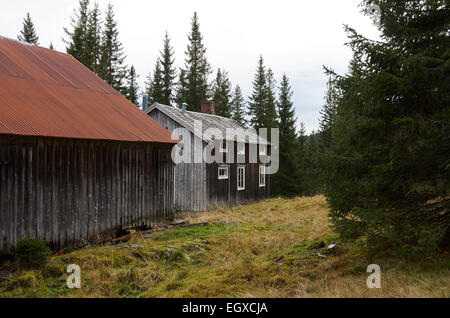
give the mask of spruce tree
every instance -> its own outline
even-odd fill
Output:
[[[134,66],[132,65],[129,69],[127,75],[126,92],[125,97],[138,106],[138,93],[139,89],[137,81],[138,80],[138,76],[136,73]]]
[[[260,128],[265,127],[265,111],[267,100],[267,85],[266,72],[263,58],[264,57],[260,56],[254,80],[253,81],[253,94],[249,97],[248,108],[249,122],[252,127],[256,129]]]
[[[331,74],[327,84],[327,90],[324,98],[325,102],[320,111],[319,129],[320,136],[320,140],[321,146],[326,148],[330,147],[331,139],[331,128],[336,116],[336,111],[338,102],[339,94],[335,82]]]
[[[186,103],[187,89],[187,87],[185,75],[185,71],[182,69],[180,69],[179,74],[179,78],[177,83],[176,88],[175,105],[176,104],[178,108],[181,108],[183,103]]]
[[[266,75],[266,104],[264,108],[264,127],[269,128],[273,128],[277,126],[277,118],[275,90],[275,85],[276,85],[273,73],[271,69],[268,69]]]
[[[103,28],[100,52],[99,76],[107,83],[120,92],[124,94],[124,87],[123,83],[126,75],[126,67],[124,64],[125,57],[122,44],[119,39],[119,32],[117,26],[117,20],[116,22],[112,4],[110,3],[107,8],[104,27]]]
[[[401,255],[409,257],[427,254],[436,250],[439,244],[450,243],[450,170],[449,158],[450,140],[450,114],[448,106],[450,102],[450,86],[448,67],[450,62],[448,24],[448,3],[444,0],[426,0],[422,1],[378,1],[382,14],[379,27],[383,41],[371,41],[347,26],[353,56],[348,75],[338,77],[337,84],[342,93],[338,103],[336,119],[332,126],[332,147],[327,158],[327,172],[326,194],[331,210],[330,215],[335,229],[346,239],[365,235],[370,246],[376,246],[380,243],[389,243]],[[367,11],[374,2],[367,0],[362,3]]]
[[[18,36],[18,40],[31,44],[35,45],[39,45],[39,38],[36,33],[34,25],[32,21],[29,13],[28,12],[26,18],[24,18],[23,23],[23,28],[20,32],[20,35]]]
[[[286,139],[286,141],[292,142],[297,138],[296,129],[296,121],[295,110],[293,106],[292,97],[293,94],[288,77],[284,74],[283,74],[279,89],[279,95],[277,103],[278,111],[279,122],[278,126],[280,133],[280,139]]]
[[[85,66],[89,67],[89,62],[87,58],[86,41],[88,27],[89,15],[89,0],[79,0],[79,10],[74,12],[74,17],[71,18],[71,26],[74,30],[70,31],[66,28],[64,28],[64,31],[69,38],[68,40],[62,39],[67,45],[66,52],[71,55]]]
[[[200,31],[200,25],[199,25],[197,13],[195,11],[191,25],[191,31],[188,37],[189,44],[188,44],[186,53],[184,72],[184,77],[185,87],[180,88],[184,96],[182,98],[187,104],[189,110],[197,111],[201,111],[201,103],[209,98],[209,92],[208,79],[211,69],[206,57],[206,49],[203,43],[203,38]]]
[[[301,180],[299,180],[304,187],[303,194],[308,195],[314,195],[323,192],[323,179],[321,178],[323,174],[327,174],[327,170],[321,168],[320,161],[321,157],[319,153],[319,139],[320,133],[313,131],[307,136],[304,133],[302,136],[302,129],[299,133],[299,142],[300,146],[299,150],[302,152],[299,156],[299,164],[301,176]]]
[[[101,24],[100,13],[97,2],[94,7],[89,13],[86,29],[86,34],[84,47],[84,62],[87,67],[97,74],[100,72],[100,60],[101,38]]]
[[[49,49],[54,50],[54,45],[53,47],[52,41],[49,46]]]
[[[155,65],[154,73],[153,71],[153,76],[149,76],[148,81],[147,93],[148,97],[149,104],[155,103],[153,102],[161,103],[165,96],[164,88],[163,73],[161,67],[160,61],[158,58]]]
[[[241,89],[239,85],[236,85],[235,90],[234,88],[231,104],[231,110],[232,116],[231,118],[243,125],[245,126],[246,125],[245,112],[245,101],[243,97]]]
[[[283,75],[280,85],[279,91],[279,95],[277,103],[279,120],[280,146],[279,144],[280,166],[278,172],[272,177],[271,190],[272,194],[276,195],[291,196],[300,194],[302,190],[302,178],[299,178],[300,169],[299,168],[299,142],[296,130],[296,120],[295,111],[293,107],[291,87],[287,76]],[[300,133],[304,134],[304,131]]]
[[[231,110],[231,92],[232,86],[226,71],[221,71],[219,67],[217,73],[216,78],[213,85],[213,100],[215,104],[215,111],[217,115],[229,118],[231,118],[232,113]]]
[[[253,92],[249,99],[248,114],[250,117],[250,123],[252,127],[256,129],[261,128],[273,128],[277,126],[276,100],[275,97],[275,82],[272,71],[270,69],[266,70],[262,56],[260,56],[254,80],[253,81]]]
[[[170,39],[166,31],[164,40],[163,49],[160,53],[161,55],[160,59],[160,63],[162,68],[163,95],[162,99],[160,101],[161,104],[171,105],[174,98],[174,88],[176,76],[176,70],[174,66],[174,60],[173,56],[174,54],[173,49],[170,44]]]

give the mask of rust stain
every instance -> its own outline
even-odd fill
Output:
[[[172,138],[171,133],[137,107],[70,55],[36,46],[25,45],[13,40],[0,38],[0,134],[40,136],[85,139],[92,139],[126,141],[175,143],[179,141]]]

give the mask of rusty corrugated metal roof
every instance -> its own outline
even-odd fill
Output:
[[[171,133],[151,118],[71,56],[66,54],[41,47],[25,45],[17,41],[0,38],[0,134],[60,137],[66,138],[175,143],[171,138]]]

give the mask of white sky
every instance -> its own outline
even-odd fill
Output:
[[[160,1],[136,0],[112,0],[120,34],[127,56],[126,63],[135,66],[140,76],[141,89],[148,73],[153,70],[156,58],[161,49],[165,30],[169,32],[175,52],[176,67],[184,65],[184,55],[193,12],[197,11],[209,61],[215,73],[218,67],[226,69],[229,73],[232,83],[240,85],[246,98],[251,94],[252,84],[258,57],[262,53],[266,65],[272,69],[278,82],[282,74],[286,73],[290,79],[294,93],[293,99],[299,121],[304,121],[308,133],[318,128],[319,111],[322,105],[327,79],[321,66],[326,65],[341,73],[346,73],[351,51],[344,44],[347,40],[342,26],[346,23],[369,38],[378,38],[378,32],[368,17],[360,13],[359,0],[269,0],[229,0],[225,1],[211,0],[164,0]],[[16,38],[22,27],[23,19],[28,11],[34,23],[39,37],[40,45],[48,47],[51,41],[57,51],[65,51],[65,46],[61,39],[65,35],[62,27],[69,27],[73,10],[78,7],[78,0],[17,0],[13,1],[2,1],[0,12],[0,35]],[[98,0],[101,11],[105,10],[109,0]]]

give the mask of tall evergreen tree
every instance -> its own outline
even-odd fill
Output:
[[[202,101],[208,99],[209,95],[208,77],[211,72],[211,68],[206,57],[206,49],[203,43],[203,38],[200,31],[200,25],[199,25],[197,13],[195,11],[192,21],[190,34],[188,36],[189,43],[187,47],[184,71],[184,77],[185,87],[180,88],[183,95],[182,99],[187,103],[189,110],[200,111]]]
[[[301,130],[299,133],[299,141],[301,154],[299,154],[299,163],[301,175],[301,179],[299,180],[302,184],[304,188],[303,193],[306,195],[314,195],[323,192],[323,182],[322,175],[327,173],[327,171],[321,167],[320,162],[321,157],[319,153],[319,139],[320,133],[313,131],[307,136],[301,133]]]
[[[249,97],[248,110],[248,114],[250,117],[250,123],[252,127],[256,129],[261,128],[272,128],[276,127],[277,123],[276,101],[275,96],[275,82],[272,71],[270,69],[266,70],[262,56],[260,56],[254,80],[253,81],[253,94]]]
[[[112,4],[110,3],[107,8],[104,27],[102,34],[102,39],[100,51],[100,56],[99,75],[103,80],[114,88],[124,94],[124,87],[123,83],[126,75],[126,67],[124,63],[125,56],[122,44],[119,39],[119,34]]]
[[[34,25],[32,21],[29,13],[28,12],[26,18],[24,18],[23,23],[23,28],[20,32],[20,35],[18,36],[18,40],[31,44],[35,45],[39,45],[39,38],[36,33]]]
[[[163,49],[160,53],[161,54],[160,61],[162,69],[162,79],[164,87],[163,88],[163,96],[159,103],[171,105],[174,98],[174,88],[176,76],[176,70],[174,66],[174,59],[173,57],[174,53],[173,49],[170,44],[170,39],[166,31],[164,40]]]
[[[300,171],[299,166],[299,142],[296,130],[296,120],[295,111],[293,107],[291,87],[287,76],[283,75],[280,85],[278,101],[277,101],[279,120],[280,146],[279,144],[280,166],[278,172],[272,177],[271,192],[276,195],[280,195],[291,196],[300,194],[303,190],[301,186],[302,178],[299,178]],[[300,132],[304,135],[304,130]]]
[[[337,108],[339,95],[335,82],[331,74],[327,84],[327,90],[324,98],[325,102],[320,111],[319,130],[321,143],[322,147],[330,147],[331,139],[331,128],[336,116],[336,112]]]
[[[153,76],[149,77],[147,90],[148,100],[150,104],[155,103],[153,102],[161,103],[165,96],[163,76],[163,73],[161,67],[160,61],[158,58],[155,65],[154,73],[153,71]]]
[[[266,104],[264,110],[264,123],[265,127],[269,128],[273,128],[277,126],[277,118],[275,90],[276,85],[273,73],[271,69],[268,69],[266,75],[266,99],[267,97]]]
[[[245,112],[245,100],[242,94],[242,93],[241,89],[239,85],[236,85],[234,90],[233,93],[231,104],[231,110],[232,116],[231,118],[245,126],[246,125]]]
[[[232,114],[231,105],[231,91],[232,87],[231,82],[226,71],[221,71],[219,67],[217,73],[216,78],[213,85],[213,100],[215,104],[215,111],[217,115],[229,118],[231,118]]]
[[[129,68],[127,75],[126,92],[125,97],[138,106],[138,93],[139,89],[137,81],[138,80],[138,76],[133,65]]]
[[[52,41],[49,46],[49,49],[54,50],[54,45],[53,47]]]
[[[265,111],[267,100],[267,87],[266,70],[264,65],[264,61],[262,56],[260,56],[254,80],[253,81],[253,94],[249,97],[248,110],[248,114],[250,118],[249,122],[253,128],[257,129],[260,128],[265,127]]]
[[[292,142],[297,138],[296,127],[296,121],[295,110],[293,106],[292,98],[293,92],[292,92],[289,80],[286,74],[283,74],[279,89],[279,95],[277,103],[278,111],[279,123],[278,127],[280,132],[280,139],[284,139],[287,141]]]
[[[74,12],[74,17],[71,18],[71,26],[74,30],[70,31],[66,28],[64,28],[64,31],[69,38],[68,40],[62,39],[67,44],[66,48],[66,52],[71,55],[76,59],[86,66],[89,66],[88,56],[86,48],[86,40],[88,27],[89,15],[89,0],[79,0],[79,10]]]
[[[183,103],[186,103],[187,89],[186,79],[185,75],[185,71],[182,69],[180,69],[179,74],[179,78],[176,86],[176,90],[175,103],[178,107],[179,108],[181,108]]]
[[[84,61],[86,66],[94,72],[98,74],[100,71],[100,60],[101,38],[101,21],[99,8],[96,2],[93,9],[89,12],[87,24],[86,29],[86,34],[84,47]]]
[[[345,238],[352,238],[362,235],[367,236],[369,244],[373,246],[380,242],[389,243],[403,256],[423,255],[436,250],[439,244],[450,243],[450,125],[450,94],[449,65],[448,0],[425,0],[421,1],[378,1],[382,14],[379,27],[383,41],[370,41],[347,26],[353,56],[349,74],[337,78],[337,85],[343,91],[338,103],[336,120],[332,125],[332,147],[328,157],[326,195],[331,208],[330,216],[336,230]],[[368,10],[374,1],[364,0],[363,5]]]

